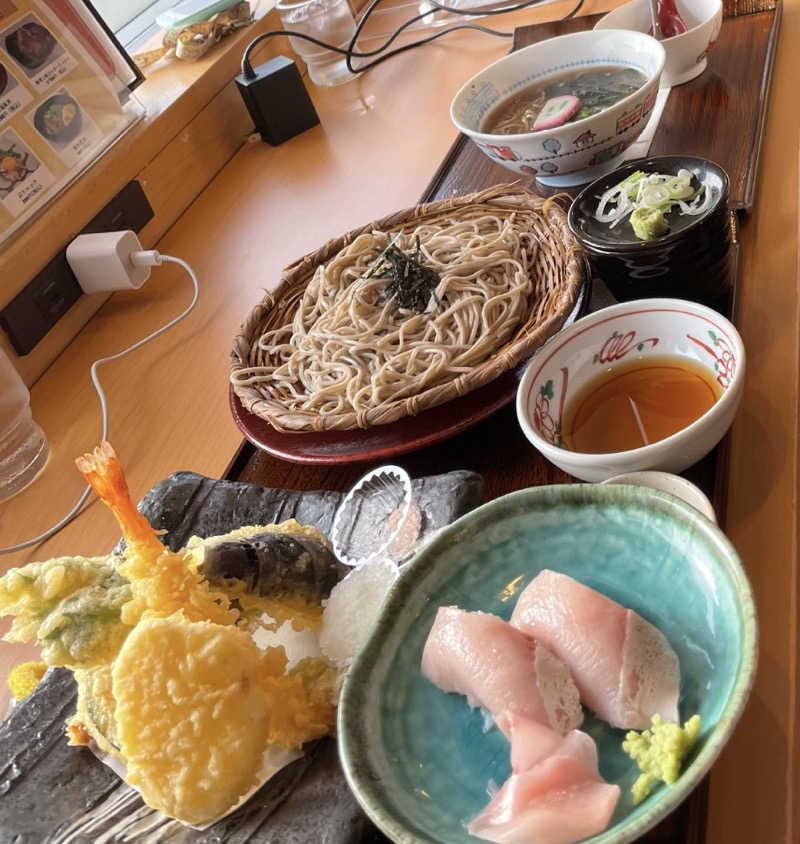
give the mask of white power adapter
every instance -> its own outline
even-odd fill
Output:
[[[161,257],[156,250],[143,250],[136,234],[131,230],[105,233],[82,234],[75,238],[66,248],[66,258],[82,289],[86,293],[121,290],[137,290],[146,282],[150,274],[150,266],[161,265]]]
[[[134,351],[162,334],[187,316],[195,306],[199,295],[198,279],[189,264],[181,259],[151,250],[143,250],[135,233],[131,231],[79,235],[67,248],[66,254],[68,262],[84,292],[91,293],[106,291],[139,289],[149,277],[151,267],[165,262],[181,266],[191,279],[193,290],[191,302],[181,313],[159,328],[121,351],[95,360],[90,369],[90,375],[100,402],[102,431],[101,440],[108,440],[109,418],[106,397],[98,377],[98,368],[102,365],[117,360]],[[92,488],[87,486],[70,512],[52,527],[36,537],[9,547],[0,547],[0,554],[15,552],[32,546],[52,536],[79,514]]]

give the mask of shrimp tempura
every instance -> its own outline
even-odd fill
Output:
[[[163,550],[163,546],[147,519],[137,510],[131,498],[121,465],[114,449],[109,442],[105,441],[93,451],[75,459],[76,465],[97,494],[115,515],[127,544],[141,553],[149,552],[159,554]]]
[[[230,598],[226,593],[212,589],[203,577],[190,569],[191,555],[186,552],[172,552],[161,543],[158,536],[144,516],[138,512],[131,498],[118,457],[109,442],[103,442],[94,452],[77,459],[76,464],[96,493],[113,512],[119,523],[126,542],[123,561],[118,567],[118,572],[130,581],[133,598],[122,607],[121,619],[125,624],[134,625],[144,616],[166,616],[181,610],[188,621],[210,621],[224,625],[236,623],[238,612],[230,608]]]

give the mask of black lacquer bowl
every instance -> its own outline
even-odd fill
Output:
[[[731,229],[728,207],[728,176],[720,166],[702,158],[678,155],[636,159],[591,183],[577,196],[570,209],[568,217],[569,228],[588,253],[594,276],[601,277],[618,301],[654,297],[682,298],[712,304],[729,291],[732,282]],[[612,227],[595,219],[595,212],[602,194],[638,170],[676,175],[681,168],[691,171],[697,186],[704,181],[712,192],[713,199],[709,208],[700,216],[683,215],[676,209],[669,213],[670,232],[652,241],[639,241],[627,219]]]

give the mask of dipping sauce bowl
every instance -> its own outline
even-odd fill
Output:
[[[615,305],[586,316],[556,336],[535,354],[525,371],[517,395],[517,417],[526,437],[547,459],[566,472],[582,480],[599,482],[622,473],[645,470],[681,472],[705,456],[722,438],[733,421],[744,385],[745,351],[740,336],[732,324],[716,311],[694,302],[670,299],[652,299]],[[685,382],[677,378],[668,386],[654,379],[650,395],[618,396],[605,406],[608,440],[614,442],[620,433],[635,431],[628,439],[635,447],[607,451],[575,450],[572,445],[584,407],[591,406],[605,385],[634,373],[655,379],[672,378],[674,372],[687,375]],[[710,393],[707,409],[667,436],[658,439],[659,412],[682,420],[679,404],[694,389]],[[649,407],[653,394],[664,407]]]

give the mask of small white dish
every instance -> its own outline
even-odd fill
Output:
[[[516,395],[517,417],[526,437],[547,459],[569,474],[586,481],[599,482],[622,473],[645,470],[658,470],[679,473],[700,460],[720,441],[732,423],[744,388],[745,350],[736,328],[721,314],[698,303],[676,299],[643,299],[616,305],[591,313],[560,333],[536,353],[526,369]],[[706,369],[709,379],[717,382],[722,392],[712,406],[696,420],[670,436],[633,449],[603,453],[584,453],[568,450],[561,437],[565,406],[601,371],[609,373],[634,361],[667,357],[685,358],[691,366]]]
[[[395,562],[405,556],[406,546],[413,547],[419,535],[419,510],[413,505],[411,481],[406,471],[399,466],[385,465],[372,470],[360,479],[346,495],[336,512],[332,526],[331,539],[334,553],[340,561],[353,567],[384,557]]]
[[[695,484],[680,476],[672,473],[657,471],[642,471],[621,474],[603,481],[604,484],[622,484],[647,487],[668,493],[684,501],[697,510],[715,524],[717,524],[716,513],[709,499]]]
[[[549,177],[561,176],[612,162],[616,164],[624,151],[643,131],[656,100],[665,54],[660,42],[643,33],[626,30],[589,30],[548,39],[511,53],[490,65],[465,83],[452,100],[450,112],[452,121],[459,130],[469,136],[489,158],[516,173]],[[568,71],[604,67],[612,64],[635,68],[645,74],[647,80],[641,88],[600,112],[580,120],[536,132],[508,135],[483,133],[479,130],[484,117],[494,106],[538,81]]]
[[[660,41],[667,55],[660,82],[660,87],[670,87],[682,84],[700,75],[706,68],[708,55],[719,35],[722,26],[723,8],[721,0],[676,0],[676,7],[688,28],[687,32]],[[595,30],[611,30],[626,29],[646,33],[651,25],[651,20],[649,0],[633,0],[608,13],[596,23]]]

